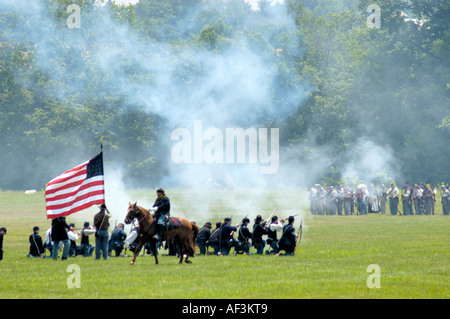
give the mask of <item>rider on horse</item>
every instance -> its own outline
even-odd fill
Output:
[[[166,223],[170,217],[170,199],[166,196],[163,188],[158,188],[156,192],[157,198],[153,206],[150,210],[151,212],[155,212],[155,218],[157,221],[156,228],[156,232],[153,238],[155,238],[158,240],[162,240],[164,231],[166,227]]]

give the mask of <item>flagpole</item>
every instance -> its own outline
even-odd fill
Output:
[[[106,211],[108,215],[112,216],[108,209],[106,205],[106,189],[105,176],[105,172],[103,162],[103,160],[102,159],[103,171],[104,187],[104,202],[106,207]],[[101,142],[101,153],[104,153],[103,152],[103,136],[102,134],[100,138]],[[102,154],[102,158],[103,158],[103,154]],[[106,217],[106,214],[105,215]]]
[[[103,171],[104,187],[104,200],[106,206],[106,189],[105,185],[106,187],[105,178],[105,172],[104,170],[103,159],[102,162],[103,168],[102,166]],[[101,146],[100,144],[101,152],[102,154],[103,152],[103,135],[101,135],[100,138]],[[103,153],[102,155],[102,160],[103,158]]]

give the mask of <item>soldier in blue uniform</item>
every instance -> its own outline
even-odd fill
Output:
[[[271,222],[271,223],[267,229],[267,244],[270,246],[271,250],[266,250],[266,254],[277,254],[279,251],[279,242],[277,236],[277,232],[282,230],[285,221],[283,219],[280,223],[277,216],[273,216]]]
[[[125,240],[127,236],[126,232],[124,230],[124,224],[120,223],[118,225],[113,231],[109,242],[109,246],[108,253],[111,258],[111,253],[114,249],[115,253],[115,256],[118,257],[120,256],[124,248],[125,242]]]
[[[235,249],[235,253],[237,254],[246,253],[244,254],[249,254],[250,244],[250,240],[252,239],[252,235],[249,229],[248,230],[248,225],[250,221],[247,217],[243,219],[239,228],[238,235],[238,242]]]
[[[288,224],[283,227],[283,234],[280,240],[280,253],[282,249],[283,250],[285,251],[287,256],[292,255],[293,255],[296,247],[296,241],[298,236],[299,235],[295,234],[295,229],[293,225],[295,221],[295,219],[293,216],[289,216],[288,220]],[[279,252],[276,256],[280,256]]]
[[[202,228],[199,231],[197,239],[197,247],[198,245],[200,251],[200,255],[206,255],[207,249],[207,242],[210,238],[211,234],[211,230],[212,226],[210,222],[206,222]]]
[[[33,226],[33,234],[29,236],[29,241],[30,245],[28,257],[43,257],[44,252],[44,248],[42,239],[40,235],[39,234],[40,230],[39,227],[35,226],[34,228]]]
[[[162,241],[163,237],[164,230],[166,229],[166,223],[170,216],[170,200],[166,195],[163,188],[158,188],[156,192],[157,198],[153,206],[150,210],[151,212],[155,212],[155,218],[157,222],[156,227],[156,232],[153,238],[157,239],[158,241]]]
[[[228,255],[230,251],[230,249],[236,245],[236,241],[233,237],[233,233],[237,231],[237,227],[231,225],[231,218],[225,218],[220,231],[219,240],[219,248],[222,255]]]
[[[7,231],[7,229],[3,227],[1,227],[0,230],[0,260],[4,259],[3,258],[3,238]]]
[[[256,254],[263,254],[264,248],[266,244],[266,242],[262,237],[263,235],[267,235],[267,230],[265,227],[265,221],[263,221],[261,215],[258,215],[254,221],[252,240],[252,244],[256,249],[257,250]]]

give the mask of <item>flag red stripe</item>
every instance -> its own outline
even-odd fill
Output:
[[[45,196],[53,194],[65,189],[66,189],[78,186],[84,183],[85,179],[81,180],[67,184],[64,185],[58,188],[47,190],[45,192]],[[47,199],[50,200],[52,200],[52,198]]]
[[[67,203],[56,205],[49,205],[47,206],[47,210],[55,210],[59,209],[73,206],[76,202],[86,199],[93,196],[100,195],[104,195],[104,190],[97,190],[99,191],[90,192],[85,194],[81,196],[76,197],[74,200],[66,202]]]
[[[62,174],[59,175],[49,182],[51,182],[55,180],[62,175],[70,173],[74,171],[76,171],[83,168],[84,167],[86,167],[89,163],[89,161],[87,161],[83,163],[71,169],[70,169]]]
[[[104,199],[100,200],[97,200],[81,205],[74,208],[72,210],[61,213],[60,214],[48,215],[49,218],[53,218],[66,216],[73,213],[77,212],[81,210],[86,209],[94,205],[100,205],[105,203]]]
[[[47,189],[50,186],[57,184],[63,183],[68,181],[72,179],[87,173],[87,171],[85,168],[74,174],[67,176],[63,178],[57,179],[56,178],[48,183],[47,185]],[[61,174],[63,175],[67,174],[65,173]]]
[[[47,203],[50,202],[72,197],[82,190],[88,189],[88,188],[97,186],[104,185],[104,181],[95,181],[87,183],[83,185],[82,184],[87,180],[83,180],[81,181],[65,185],[64,189],[65,188],[70,188],[76,186],[81,185],[80,187],[73,191],[72,192],[59,195],[49,198],[46,199]],[[56,189],[49,192],[45,192],[45,196],[55,193],[62,190],[63,189]]]
[[[92,196],[86,199],[77,202],[77,203],[70,207],[60,208],[62,209],[48,210],[47,213],[47,217],[49,218],[53,218],[50,216],[55,216],[63,214],[64,216],[70,214],[70,212],[74,209],[79,206],[82,206],[89,203],[92,205],[98,201],[99,201],[104,204],[104,194],[99,194],[101,195]]]

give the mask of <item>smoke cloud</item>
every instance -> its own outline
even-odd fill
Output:
[[[170,152],[175,143],[170,136],[176,128],[185,128],[193,134],[195,121],[202,121],[204,129],[215,128],[225,133],[227,128],[279,128],[282,133],[284,128],[277,126],[295,113],[311,92],[311,86],[297,79],[291,79],[292,85],[286,88],[280,84],[284,67],[289,68],[285,61],[280,64],[280,56],[291,56],[294,61],[302,52],[293,18],[288,15],[283,5],[279,5],[277,10],[270,10],[267,18],[272,28],[262,28],[257,32],[266,32],[259,38],[272,40],[272,43],[258,43],[252,30],[254,21],[248,20],[242,22],[242,29],[227,34],[234,41],[218,40],[217,47],[213,50],[186,45],[172,45],[167,41],[144,41],[126,24],[113,20],[109,7],[100,5],[81,10],[81,28],[69,28],[56,21],[44,1],[28,1],[0,0],[1,11],[15,11],[24,16],[24,23],[15,26],[3,41],[29,43],[35,46],[36,66],[55,84],[48,93],[61,97],[74,95],[81,101],[87,97],[83,95],[93,83],[124,98],[124,107],[136,108],[161,117],[164,122],[158,137],[158,149],[165,153],[166,174],[162,181],[148,181],[148,185],[128,185],[122,169],[126,164],[105,156],[105,165],[108,202],[124,215],[129,201],[151,207],[151,193],[135,199],[127,197],[126,190],[131,187],[206,187],[210,178],[233,179],[234,187],[246,189],[247,198],[243,201],[238,192],[224,192],[223,202],[236,207],[235,215],[243,215],[247,212],[259,212],[263,207],[258,197],[263,189],[304,186],[311,185],[316,177],[329,170],[330,160],[328,146],[313,146],[300,143],[288,146],[280,145],[279,171],[273,176],[260,175],[260,163],[249,163],[247,153],[245,163],[199,163],[181,164],[173,163]],[[363,171],[368,180],[376,178],[378,172],[392,165],[391,151],[362,138],[350,152],[360,154],[355,161],[350,162],[343,175],[352,180]],[[202,13],[198,7],[186,10],[185,24],[177,27],[192,32],[196,27],[195,21]],[[206,214],[221,203],[211,203],[199,197],[197,210]],[[16,80],[25,87],[35,84],[23,82],[20,74],[16,74]],[[54,57],[66,57],[65,64],[55,63]],[[297,204],[304,207],[308,204],[302,197]],[[62,16],[69,15],[65,8],[58,8]],[[175,208],[183,214],[183,209],[175,203]],[[51,171],[54,177],[62,171]]]

